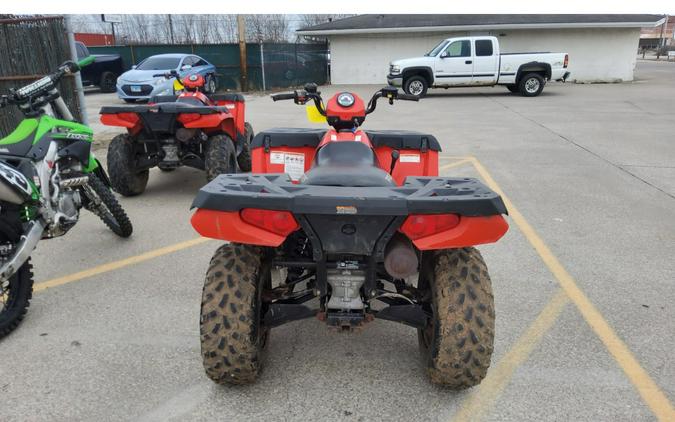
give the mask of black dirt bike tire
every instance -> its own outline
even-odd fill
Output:
[[[111,189],[107,186],[94,174],[90,174],[89,179],[88,186],[99,198],[107,210],[107,213],[99,214],[92,210],[91,204],[88,206],[89,210],[95,213],[103,222],[110,229],[117,235],[125,238],[131,236],[133,231],[133,227],[127,215],[115,197]],[[90,202],[93,199],[89,198]]]
[[[0,301],[0,339],[6,336],[14,330],[21,322],[26,314],[28,308],[32,297],[32,290],[34,282],[31,262],[30,258],[21,266],[17,272],[10,277],[9,283],[5,283],[9,289],[7,297],[8,307]],[[19,209],[14,209],[10,204],[7,208],[3,202],[1,205],[4,209],[0,209],[0,240],[11,242],[15,244],[19,242],[22,234],[22,228],[18,217]]]
[[[419,346],[430,380],[434,384],[456,390],[462,390],[479,384],[484,378],[490,365],[493,350],[495,323],[494,298],[487,268],[479,251],[472,247],[457,249],[449,249],[428,252],[424,258],[419,287],[430,290],[433,317],[429,319],[425,329],[418,329]]]

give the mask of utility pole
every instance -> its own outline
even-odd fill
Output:
[[[248,90],[248,75],[247,64],[246,41],[246,31],[244,15],[237,15],[238,36],[240,56],[240,65],[241,87],[242,91],[247,92]]]
[[[661,29],[659,37],[659,41],[657,51],[657,59],[658,61],[660,57],[660,53],[664,45],[664,41],[663,38],[665,27],[667,26],[669,17],[667,16],[669,15],[665,15],[665,20],[661,27]]]
[[[168,14],[168,21],[170,34],[170,38],[171,44],[175,44],[174,37],[174,33],[171,14]]]
[[[116,44],[115,26],[115,23],[113,22],[111,22],[111,25],[112,33],[113,42],[116,46],[117,42]]]

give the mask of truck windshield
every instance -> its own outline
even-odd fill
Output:
[[[438,55],[444,48],[447,43],[447,40],[443,40],[427,53],[424,55],[427,56],[433,57]]]
[[[165,70],[176,69],[180,62],[180,58],[168,57],[150,57],[141,63],[137,68],[139,70]]]

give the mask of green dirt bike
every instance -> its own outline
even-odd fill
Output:
[[[89,127],[76,122],[57,89],[60,79],[68,74],[74,74],[94,60],[91,56],[77,63],[67,61],[53,73],[35,82],[0,97],[0,108],[14,103],[26,117],[10,135],[0,140],[0,339],[12,331],[23,319],[32,294],[33,279],[30,255],[40,240],[61,236],[71,229],[79,219],[79,210],[83,207],[97,215],[117,236],[128,237],[132,232],[132,224],[111,191],[108,177],[91,151],[93,132]]]

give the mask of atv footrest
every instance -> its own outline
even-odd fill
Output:
[[[379,311],[375,316],[377,318],[396,322],[400,322],[415,328],[424,328],[427,320],[427,315],[419,305],[410,304],[408,305],[391,305]]]
[[[270,328],[282,325],[289,322],[314,317],[318,311],[311,309],[304,305],[298,304],[278,304],[274,303],[269,305],[268,309],[264,316],[264,325]]]

